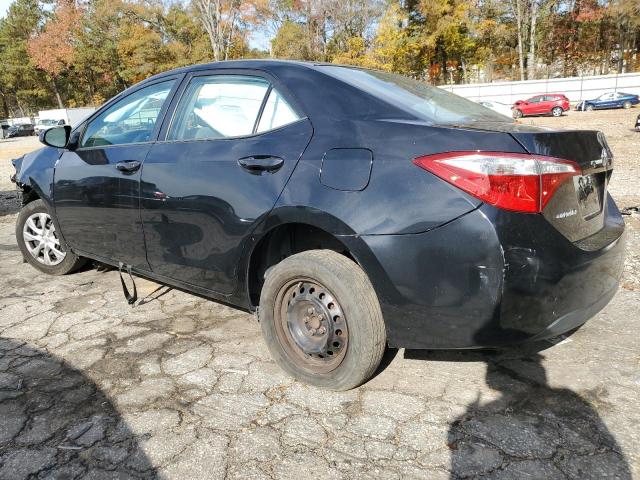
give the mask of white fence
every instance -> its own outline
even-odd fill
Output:
[[[627,73],[627,74],[561,78],[540,80],[474,84],[450,85],[440,87],[474,101],[481,100],[491,100],[504,103],[511,104],[518,100],[524,100],[534,95],[548,93],[563,93],[573,102],[594,98],[607,91],[618,91],[635,94],[640,94],[640,73]]]

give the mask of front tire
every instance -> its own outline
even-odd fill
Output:
[[[56,231],[52,216],[49,212],[43,200],[39,199],[24,205],[19,213],[16,225],[16,239],[23,256],[28,263],[40,271],[52,275],[64,275],[75,271],[85,263],[85,259],[79,257],[69,250],[63,240]]]
[[[263,336],[272,356],[282,369],[300,381],[323,388],[339,391],[355,388],[370,378],[380,363],[386,347],[385,326],[377,296],[365,272],[355,263],[343,255],[327,250],[310,250],[290,256],[268,270],[260,298],[259,315]]]
[[[523,117],[523,113],[521,110],[517,109],[513,110],[513,118],[518,119]]]
[[[563,113],[563,109],[560,107],[554,107],[551,111],[552,116],[556,117],[560,117]]]
[[[594,110],[594,106],[592,104],[588,104],[586,107],[586,111],[592,111]]]
[[[625,101],[623,104],[623,108],[626,109],[630,109],[632,105],[630,101]]]

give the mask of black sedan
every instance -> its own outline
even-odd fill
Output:
[[[14,125],[8,128],[7,133],[7,138],[19,137],[24,136],[33,136],[35,132],[34,131],[34,126],[31,124],[17,124],[19,125]]]
[[[378,367],[386,346],[426,349],[497,347],[551,337],[576,329],[606,305],[617,290],[624,257],[624,222],[607,188],[612,172],[612,155],[602,134],[595,131],[551,131],[522,125],[477,104],[421,82],[393,74],[333,65],[258,60],[216,63],[183,68],[152,77],[115,97],[79,126],[53,128],[40,135],[47,147],[14,161],[24,204],[17,222],[18,243],[26,261],[43,272],[62,275],[78,269],[85,259],[96,259],[131,273],[257,313],[265,340],[275,360],[295,378],[330,389],[350,389],[367,380]],[[124,287],[131,304],[136,293]]]

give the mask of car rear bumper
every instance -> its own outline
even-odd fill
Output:
[[[624,261],[624,223],[614,202],[608,199],[606,226],[600,232],[578,244],[571,243],[546,221],[541,215],[510,213],[485,205],[443,226],[422,234],[362,236],[379,264],[370,276],[379,296],[387,327],[389,345],[396,347],[436,349],[498,347],[555,336],[573,329],[587,321],[608,303],[617,289]]]

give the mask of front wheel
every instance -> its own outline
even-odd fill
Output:
[[[365,272],[355,263],[343,255],[327,250],[312,250],[290,256],[268,270],[260,298],[259,315],[263,336],[273,358],[285,371],[298,380],[320,387],[339,391],[355,388],[370,378],[380,363],[386,347],[385,326],[377,296]]]
[[[623,108],[626,109],[630,109],[632,105],[630,101],[625,101],[623,104]]]
[[[559,117],[562,115],[563,111],[564,110],[560,107],[555,107],[551,110],[551,114],[555,117]]]
[[[586,107],[586,111],[592,111],[594,110],[594,106],[592,104],[588,104]]]
[[[18,245],[26,261],[38,270],[51,275],[63,275],[79,269],[86,261],[71,252],[57,232],[52,217],[43,201],[39,199],[26,204],[20,211],[16,225],[16,236]]]

